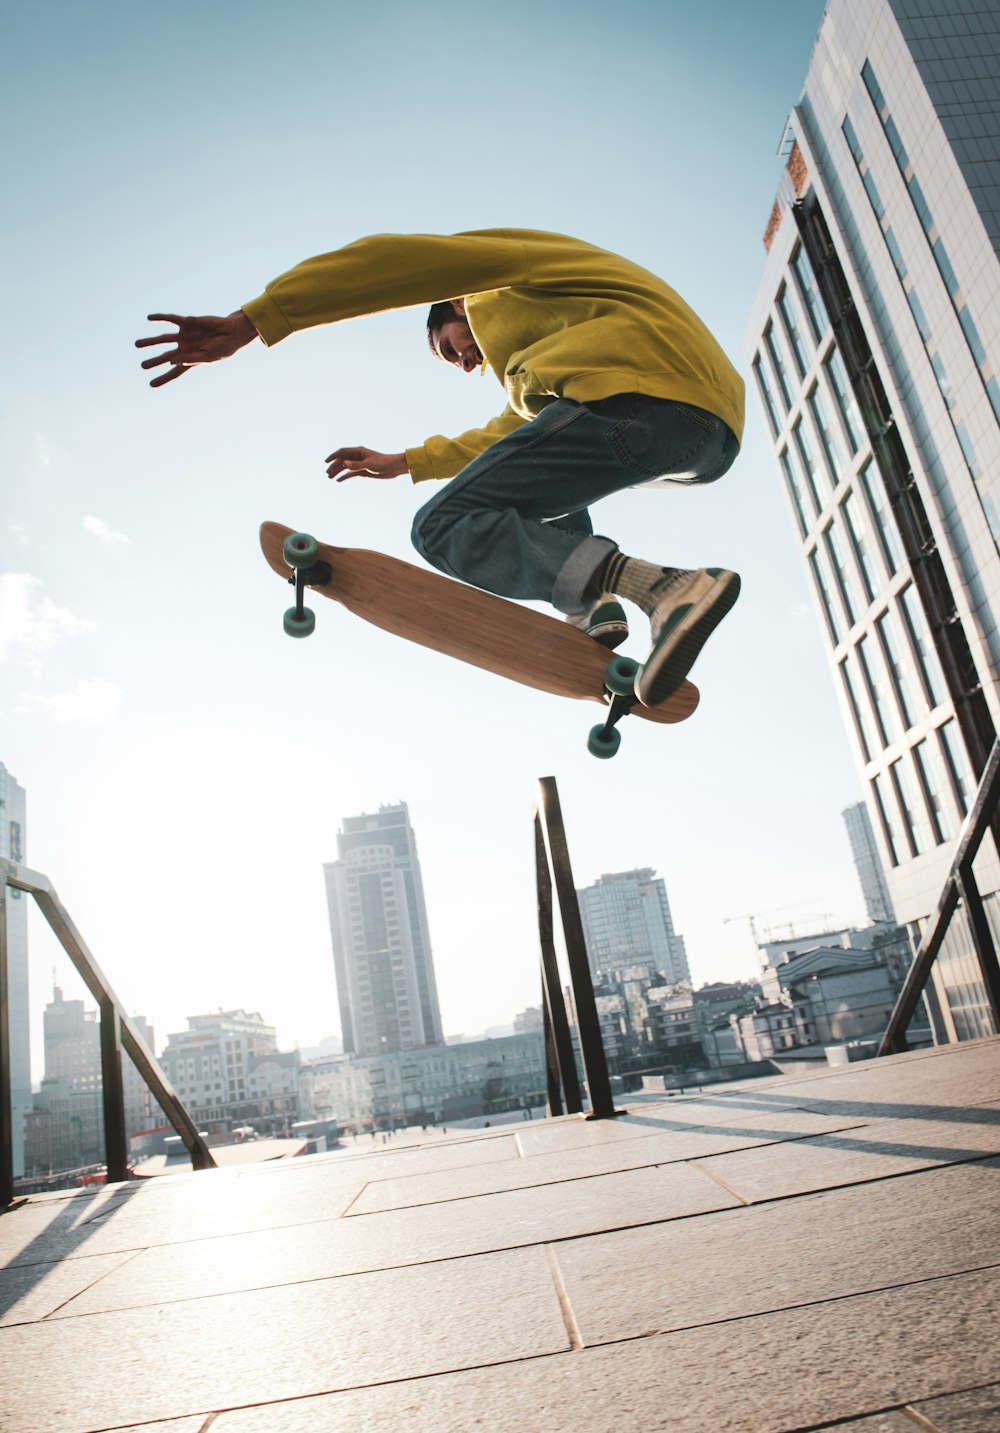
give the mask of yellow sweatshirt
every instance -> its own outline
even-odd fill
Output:
[[[380,311],[464,296],[473,337],[507,392],[508,406],[498,418],[457,438],[434,437],[405,453],[413,481],[451,477],[499,438],[529,420],[557,396],[586,402],[629,391],[684,402],[714,413],[742,438],[744,384],[712,335],[688,305],[664,281],[620,256],[566,236],[531,230],[486,230],[452,235],[375,235],[300,264],[267,285],[264,294],[242,306],[267,346],[299,330]]]

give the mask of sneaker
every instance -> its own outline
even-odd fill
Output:
[[[684,680],[712,631],[734,604],[740,592],[741,581],[738,574],[718,567],[680,573],[669,579],[651,615],[653,645],[648,658],[636,676],[636,695],[644,705],[654,705],[667,699]]]
[[[616,599],[611,594],[603,594],[582,613],[567,615],[565,620],[582,631],[602,645],[610,649],[618,648],[628,637],[628,627],[626,614]]]

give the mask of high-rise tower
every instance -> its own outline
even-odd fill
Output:
[[[339,859],[324,868],[345,1053],[366,1056],[444,1043],[416,842],[405,802],[392,806],[381,806],[376,813],[346,818],[337,839]]]
[[[880,855],[865,802],[857,802],[842,812],[868,916],[874,922],[893,922],[895,918]]]
[[[595,883],[577,892],[591,970],[594,976],[605,970],[632,965],[646,965],[665,974],[669,983],[689,980],[690,976],[683,937],[675,934],[664,881],[656,876],[652,868],[642,868],[627,872],[601,875]]]
[[[808,578],[896,914],[917,935],[936,905],[953,856],[955,839],[1000,724],[1000,555],[1000,0],[828,0],[800,100],[791,113],[782,147],[787,166],[764,238],[768,258],[747,331],[747,358]],[[961,910],[952,924],[935,968],[937,1038],[960,1039],[994,1032],[992,1017]],[[975,868],[994,934],[1000,929],[1000,869],[989,837]]]

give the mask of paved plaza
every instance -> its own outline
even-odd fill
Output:
[[[560,1433],[662,1429],[677,1433],[779,1433],[835,1427],[848,1433],[994,1433],[1000,1422],[1000,1040],[988,1040],[678,1096],[627,1097],[627,1115],[593,1123],[572,1117],[426,1135],[407,1143],[359,1143],[334,1153],[31,1198],[0,1218],[0,1428],[5,1433],[76,1433],[143,1428],[148,1433],[397,1433],[418,1430]]]

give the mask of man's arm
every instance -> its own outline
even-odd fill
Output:
[[[196,317],[159,313],[148,315],[149,321],[173,323],[179,328],[176,334],[161,334],[137,340],[135,346],[141,348],[172,344],[176,346],[141,362],[142,368],[148,370],[170,363],[169,371],[152,379],[150,387],[159,387],[183,375],[190,367],[217,361],[231,356],[258,337],[257,330],[241,308],[228,316],[206,316]]]

